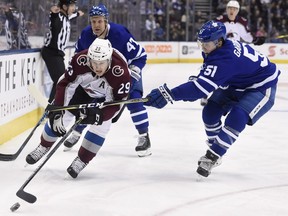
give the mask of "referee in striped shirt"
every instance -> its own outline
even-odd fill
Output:
[[[49,74],[53,82],[53,84],[48,101],[50,104],[53,100],[55,95],[56,87],[58,80],[65,71],[64,57],[65,55],[64,51],[66,47],[70,37],[70,31],[71,27],[69,21],[79,16],[83,16],[85,14],[81,11],[76,12],[76,6],[77,0],[59,0],[57,7],[56,5],[52,6],[50,10],[49,23],[49,31],[45,38],[44,45],[41,51],[42,58],[43,58],[48,69]]]

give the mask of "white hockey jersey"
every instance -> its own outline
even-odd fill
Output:
[[[225,27],[226,27],[227,37],[233,39],[240,41],[243,41],[251,44],[254,38],[249,29],[247,19],[244,18],[240,16],[236,16],[236,17],[235,21],[230,21],[227,15],[222,15],[218,17],[217,16],[216,20],[221,22],[224,23]]]

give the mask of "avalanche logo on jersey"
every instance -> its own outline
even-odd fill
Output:
[[[124,73],[124,69],[121,68],[121,66],[117,65],[113,67],[112,70],[112,74],[117,77],[119,77],[123,75]]]
[[[81,66],[81,65],[85,66],[83,65],[87,65],[88,62],[87,55],[81,54],[83,55],[78,56],[77,60],[77,64]]]

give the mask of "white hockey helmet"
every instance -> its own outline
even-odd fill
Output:
[[[110,61],[112,56],[113,50],[112,46],[109,40],[105,39],[96,38],[90,46],[87,54],[90,59],[94,61],[99,61],[108,60]]]
[[[231,7],[237,8],[239,11],[240,7],[239,2],[235,0],[230,0],[232,1],[229,1],[226,7],[226,8]]]

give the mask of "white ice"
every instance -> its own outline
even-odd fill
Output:
[[[288,107],[288,80],[287,65],[278,65],[283,72],[280,76],[276,102],[272,110],[267,114],[253,127],[248,126],[224,157],[222,165],[214,169],[209,177],[198,182],[196,172],[198,159],[205,154],[207,147],[205,143],[205,135],[201,118],[201,107],[199,101],[193,103],[187,102],[177,102],[162,109],[148,108],[150,120],[150,134],[152,145],[152,156],[139,159],[134,150],[137,140],[135,130],[127,110],[123,114],[120,120],[112,128],[101,151],[80,174],[77,179],[66,179],[66,169],[78,153],[79,143],[71,152],[63,152],[62,145],[25,188],[27,192],[37,196],[37,201],[32,205],[15,196],[17,191],[42,161],[35,165],[24,167],[26,155],[38,145],[43,125],[38,128],[31,140],[16,160],[9,162],[0,162],[1,177],[0,192],[1,199],[0,206],[0,215],[43,216],[59,215],[76,216],[187,216],[195,215],[208,216],[248,216],[252,215],[271,216],[288,216],[288,156],[287,131]],[[186,81],[189,75],[198,73],[199,64],[160,64],[147,66],[144,75],[145,95],[152,89],[166,82],[170,88]],[[15,153],[32,129],[30,129],[0,147],[0,153]],[[22,205],[16,212],[12,213],[9,209],[16,201]]]

